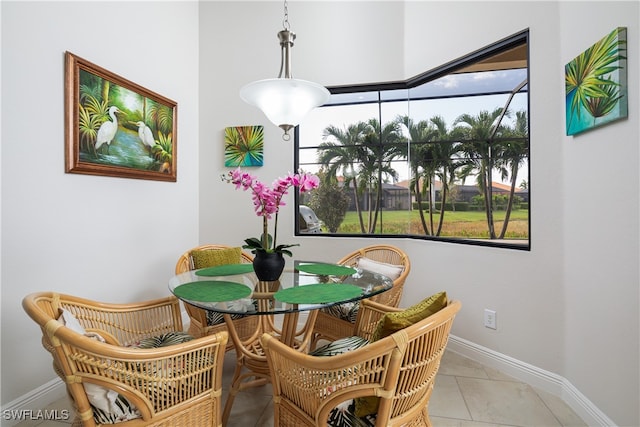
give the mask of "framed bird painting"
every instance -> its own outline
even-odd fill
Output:
[[[65,51],[65,137],[66,141],[65,172],[72,173],[167,181],[176,181],[177,177],[177,103],[75,55]]]

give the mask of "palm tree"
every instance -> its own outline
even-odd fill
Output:
[[[381,127],[379,120],[374,118],[364,122],[360,122],[341,128],[332,125],[327,127],[323,132],[324,142],[319,145],[318,162],[326,168],[328,177],[336,177],[340,171],[345,179],[344,184],[346,188],[353,187],[355,204],[362,234],[369,234],[375,231],[381,205],[383,179],[390,177],[396,180],[398,173],[391,167],[391,163],[396,157],[405,155],[400,142],[401,136],[397,122],[390,122]],[[368,216],[365,224],[360,200],[362,195],[366,195]]]
[[[444,221],[447,198],[449,186],[455,182],[455,171],[461,164],[456,160],[459,149],[457,144],[449,140],[451,136],[444,118],[440,116],[435,116],[426,121],[415,122],[406,116],[397,119],[406,127],[411,143],[411,150],[410,161],[413,178],[412,185],[415,189],[416,199],[423,229],[426,235],[440,235]],[[439,178],[442,185],[439,217],[437,229],[434,224],[435,178]],[[422,193],[428,194],[429,225],[427,225],[422,204]]]
[[[368,130],[368,124],[364,122],[360,122],[341,128],[331,125],[324,129],[323,134],[323,138],[324,142],[319,145],[318,162],[326,168],[327,174],[327,179],[332,178],[336,179],[340,172],[344,178],[344,185],[346,189],[353,185],[355,207],[358,215],[362,234],[366,233],[359,202],[360,194],[358,182],[358,174],[356,169],[361,160],[360,150],[360,146]]]
[[[424,166],[429,163],[430,153],[427,146],[420,144],[429,140],[429,134],[433,131],[429,123],[423,120],[416,123],[408,116],[401,116],[396,119],[405,129],[409,139],[410,147],[409,161],[412,178],[411,185],[414,189],[422,227],[425,235],[431,235],[430,229],[424,216],[424,211],[422,203],[422,195],[430,187],[429,178],[430,174]],[[429,212],[431,209],[431,197],[429,197]]]
[[[440,180],[442,184],[440,211],[438,227],[434,235],[440,236],[444,220],[446,203],[450,186],[454,184],[456,176],[456,169],[463,165],[458,159],[460,150],[458,142],[454,142],[455,134],[449,130],[443,117],[439,116],[434,116],[430,120],[434,127],[433,139],[437,142],[434,146],[435,156],[435,161],[433,167],[435,174]]]
[[[373,118],[368,121],[368,131],[363,141],[363,145],[366,149],[361,151],[362,156],[361,180],[367,184],[369,201],[368,233],[373,233],[376,227],[382,202],[382,184],[388,177],[397,181],[398,173],[392,168],[392,161],[399,157],[406,156],[406,142],[402,142],[403,138],[397,121],[386,122],[382,127],[378,118]],[[375,206],[373,203],[372,194],[375,190]]]
[[[504,167],[503,169],[509,172],[502,175],[504,177],[510,176],[510,189],[505,217],[501,231],[498,238],[503,239],[506,233],[513,205],[518,171],[520,167],[525,161],[527,157],[528,147],[528,123],[526,111],[518,111],[516,114],[516,120],[514,128],[508,131],[508,132],[513,139],[506,140],[502,152],[502,160]]]
[[[489,236],[492,240],[496,238],[493,216],[492,172],[500,155],[496,151],[497,146],[494,142],[496,138],[501,136],[503,126],[498,125],[497,119],[502,116],[503,108],[496,108],[491,112],[484,110],[479,112],[477,116],[466,114],[459,116],[454,123],[457,132],[464,136],[465,142],[460,146],[466,155],[466,164],[462,176],[465,177],[477,171],[477,182],[481,193],[484,199]]]

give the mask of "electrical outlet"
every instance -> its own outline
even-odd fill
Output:
[[[484,309],[484,326],[488,328],[496,330],[497,328],[497,315],[496,311],[488,309]]]

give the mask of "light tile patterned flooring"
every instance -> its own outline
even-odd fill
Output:
[[[431,421],[435,427],[577,427],[586,425],[562,400],[548,393],[535,389],[496,370],[485,366],[447,350],[444,357],[436,381],[436,385],[429,405]],[[273,427],[273,407],[270,384],[238,393],[227,427]],[[223,386],[226,394],[233,372],[235,354],[231,351],[226,355],[224,371]],[[59,427],[68,426],[70,422],[42,422],[24,421],[18,424],[19,427]],[[64,399],[50,405],[47,409],[54,410],[70,409],[69,403]],[[227,397],[223,395],[223,403]]]

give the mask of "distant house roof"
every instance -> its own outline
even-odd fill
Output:
[[[407,187],[406,186],[398,185],[400,184],[383,183],[382,186],[383,191],[407,191]],[[338,177],[338,182],[343,184],[344,180],[342,177]],[[353,182],[352,180],[349,184],[349,188],[353,188]]]
[[[396,185],[407,188],[409,188],[411,184],[411,181],[409,180],[402,180],[404,181],[399,181]],[[441,182],[436,180],[434,184],[435,186],[436,191],[440,190],[442,186],[442,184]]]
[[[512,187],[508,184],[501,183],[493,181],[492,183],[492,187],[494,190],[498,190],[502,192],[509,192]],[[477,191],[477,185],[456,185],[460,190],[464,191],[465,189]],[[398,186],[409,188],[411,181],[409,180],[404,180],[395,184]],[[437,180],[435,182],[435,187],[436,191],[440,190],[442,186],[442,182]],[[515,193],[528,193],[528,189],[517,188],[515,189]]]

